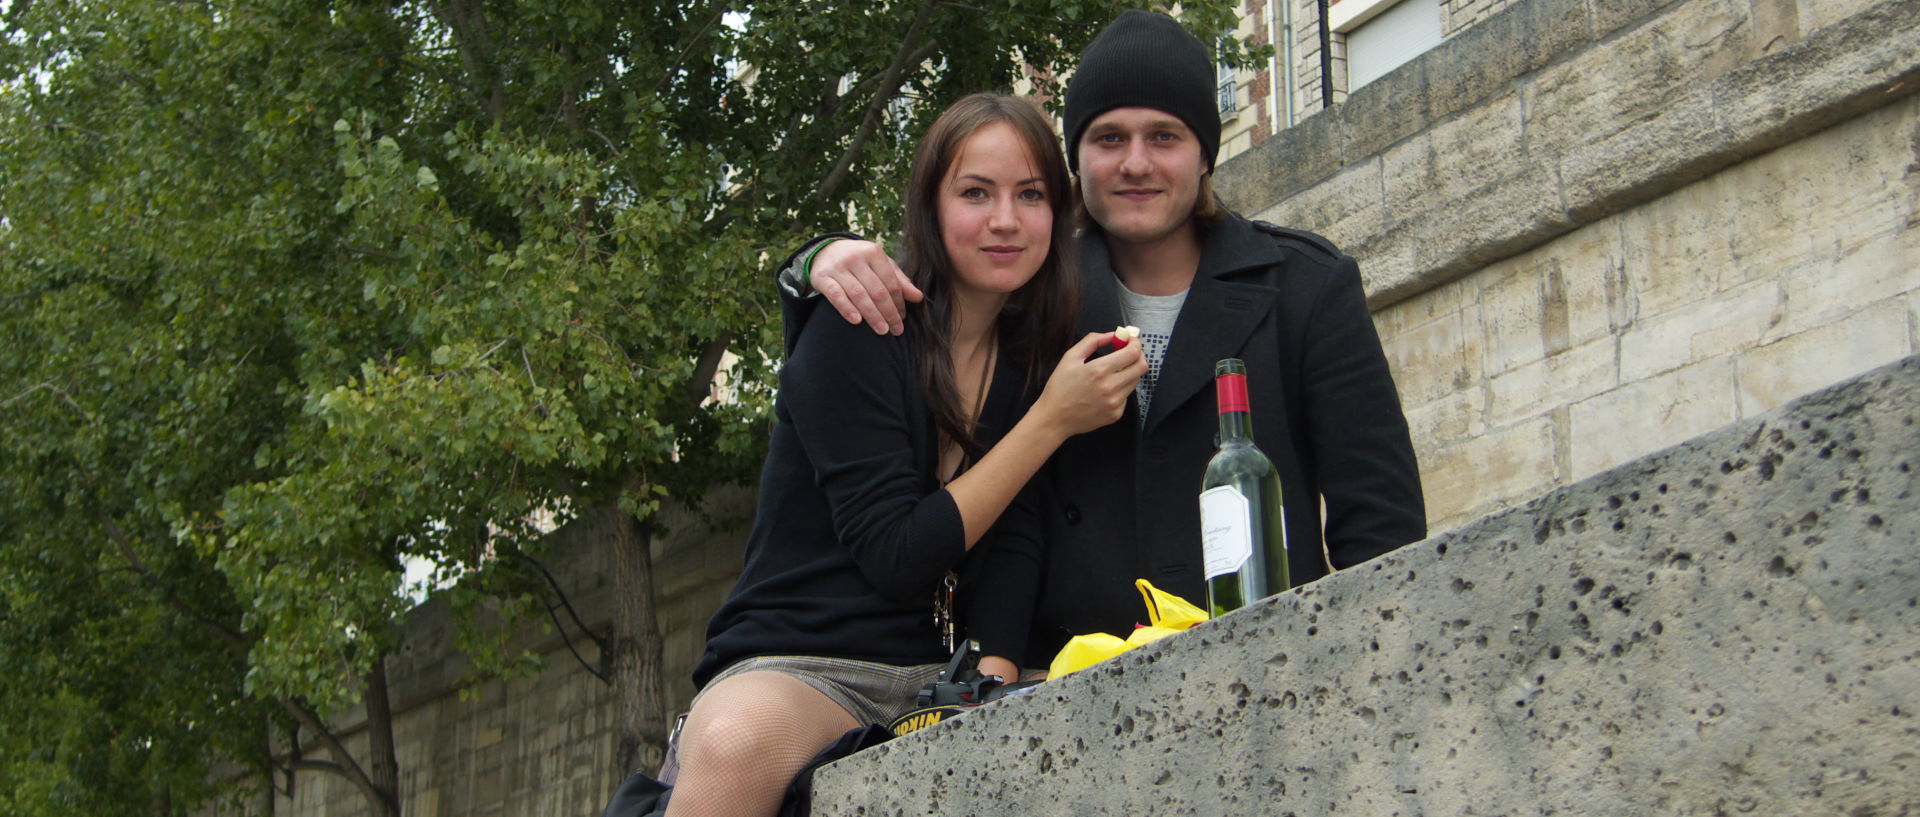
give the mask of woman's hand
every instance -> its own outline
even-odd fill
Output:
[[[1123,415],[1128,396],[1148,369],[1139,342],[1089,361],[1094,352],[1111,341],[1112,332],[1089,333],[1065,354],[1035,405],[978,463],[967,469],[946,486],[961,514],[968,548],[978,542],[1019,491],[1068,437],[1110,424]]]
[[[1089,359],[1099,349],[1110,343],[1112,332],[1088,333],[1066,353],[1051,375],[1041,396],[1030,412],[1065,437],[1086,432],[1112,423],[1121,417],[1127,404],[1127,399],[1148,369],[1140,344],[1133,343],[1101,357]]]

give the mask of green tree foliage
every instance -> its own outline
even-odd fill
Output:
[[[538,547],[537,518],[612,518],[635,598],[652,598],[645,550],[662,500],[696,501],[709,485],[752,478],[762,448],[779,332],[766,265],[802,236],[845,226],[854,211],[876,235],[890,230],[910,142],[945,104],[963,93],[1058,75],[1123,0],[994,0],[990,2],[436,2],[420,3],[11,0],[0,26],[0,577],[0,809],[16,814],[173,814],[207,797],[212,763],[328,769],[352,776],[378,808],[393,809],[391,758],[290,761],[290,737],[326,740],[321,720],[362,698],[412,601],[401,585],[403,559],[425,559],[466,592],[526,601],[506,553]],[[623,708],[658,710],[658,636],[644,603],[620,617],[614,683],[642,687]],[[623,769],[657,743],[661,712],[637,711],[623,720],[635,733]],[[1232,22],[1224,1],[1184,4],[1189,21],[1216,35]],[[503,671],[521,659],[482,646],[482,665]],[[726,400],[707,399],[724,361]]]

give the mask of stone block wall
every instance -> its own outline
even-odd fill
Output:
[[[816,777],[814,813],[826,817],[1142,814],[1221,815],[1920,815],[1920,425],[1920,358],[1904,361],[1536,499],[824,768]]]
[[[1476,24],[1511,5],[1514,0],[1441,0],[1440,5],[1442,17],[1442,35],[1449,37]]]
[[[1358,258],[1420,454],[1432,530],[1442,530],[1779,404],[1790,398],[1920,349],[1920,101],[1920,3],[1825,0],[1680,0],[1662,5],[1570,0],[1522,0],[1359,93],[1221,166],[1219,187],[1234,207],[1274,222],[1324,233]]]
[[[1275,0],[1293,3],[1293,26],[1291,32],[1294,58],[1293,69],[1293,105],[1296,118],[1302,118],[1326,109],[1323,96],[1322,45],[1318,28],[1321,17],[1317,0]],[[1336,106],[1347,99],[1347,68],[1345,36],[1335,35],[1330,37],[1327,60],[1333,88],[1332,101]]]
[[[407,817],[597,815],[627,771],[611,767],[616,754],[615,711],[609,688],[576,660],[559,633],[544,621],[531,625],[516,644],[544,656],[549,668],[532,677],[471,683],[472,665],[455,648],[455,622],[445,604],[431,601],[409,614],[402,648],[388,660],[403,814]],[[702,650],[707,619],[724,598],[739,570],[753,499],[751,491],[727,488],[710,494],[698,509],[667,509],[668,534],[652,543],[659,620],[664,640],[662,672],[672,708],[683,711],[695,691],[688,677]],[[608,634],[616,599],[605,533],[582,521],[555,531],[543,561],[595,634]],[[217,815],[298,815],[302,817],[361,817],[369,813],[361,793],[341,777],[307,770],[296,777],[292,796],[277,795],[269,810],[262,801],[212,812]],[[351,752],[363,752],[367,741],[357,710],[335,720]],[[601,653],[562,613],[562,619],[584,661],[600,669]],[[324,759],[326,752],[310,744],[307,755]]]

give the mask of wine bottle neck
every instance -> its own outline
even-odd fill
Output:
[[[1244,373],[1223,373],[1216,376],[1216,393],[1219,415],[1219,435],[1221,444],[1252,444],[1249,404]]]
[[[1221,445],[1249,445],[1253,443],[1250,412],[1244,411],[1224,411],[1219,414],[1219,439]]]

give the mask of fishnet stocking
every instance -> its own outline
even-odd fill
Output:
[[[838,704],[800,680],[775,672],[751,671],[725,678],[703,691],[687,719],[679,747],[681,767],[667,810],[667,817],[774,816],[794,775],[816,754],[859,723]]]

